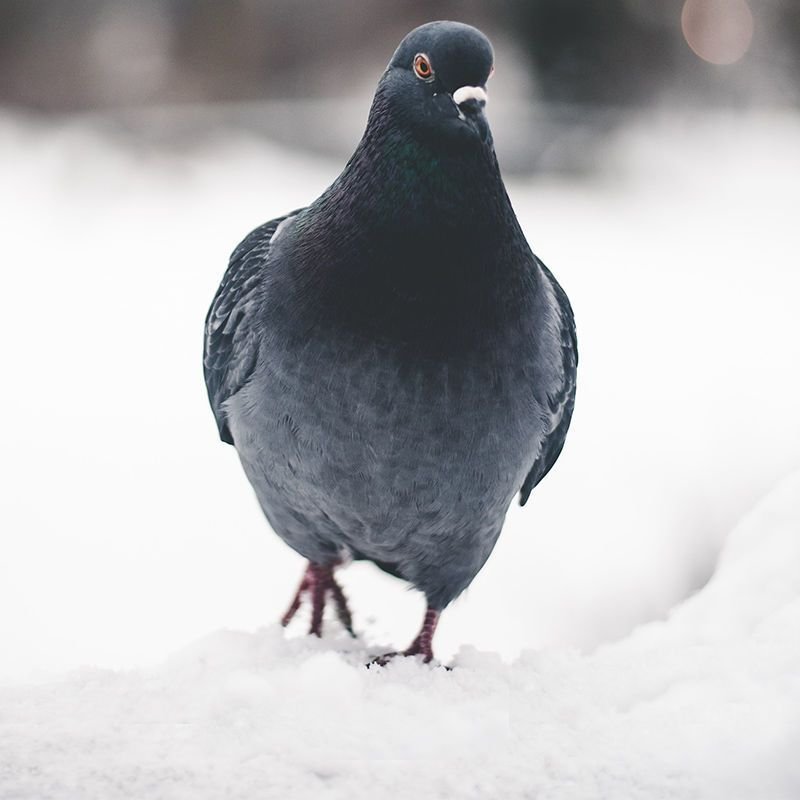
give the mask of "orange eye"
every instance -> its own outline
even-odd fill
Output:
[[[413,66],[416,74],[421,80],[429,80],[433,78],[434,73],[429,60],[427,56],[423,54],[417,54],[415,57]]]

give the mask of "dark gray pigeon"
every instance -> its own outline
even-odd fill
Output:
[[[425,24],[405,36],[380,80],[362,141],[336,181],[312,204],[256,228],[236,249],[206,319],[204,366],[209,398],[222,440],[233,445],[274,532],[309,561],[303,581],[282,622],[287,625],[308,592],[312,607],[311,633],[320,635],[324,605],[329,597],[342,623],[352,632],[350,613],[332,570],[349,559],[366,559],[424,592],[429,607],[420,634],[404,654],[432,659],[431,640],[441,611],[470,584],[491,553],[515,493],[523,504],[560,455],[573,411],[577,358],[573,316],[566,294],[528,246],[503,186],[485,113],[487,81],[493,70],[493,50],[486,36],[469,25],[442,21]]]

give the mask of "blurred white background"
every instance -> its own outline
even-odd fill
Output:
[[[253,226],[313,200],[337,174],[358,139],[380,71],[403,32],[432,15],[456,17],[486,27],[499,50],[489,113],[511,198],[533,248],[568,291],[576,313],[581,359],[575,420],[562,458],[524,510],[513,507],[496,551],[468,592],[446,612],[437,638],[438,654],[446,660],[465,641],[511,659],[527,648],[593,648],[667,612],[709,579],[725,535],[755,502],[800,463],[800,324],[797,313],[800,278],[795,236],[800,152],[792,9],[774,1],[742,13],[743,0],[721,26],[697,22],[691,2],[648,17],[643,3],[608,3],[607,19],[573,11],[574,31],[562,30],[560,61],[535,55],[544,31],[559,29],[556,3],[506,4],[502,16],[480,2],[427,9],[401,3],[374,38],[363,30],[376,17],[366,10],[358,26],[324,29],[318,3],[293,12],[280,3],[231,3],[224,14],[205,3],[187,23],[170,4],[80,3],[66,16],[49,3],[8,3],[2,59],[7,79],[0,117],[0,239],[5,301],[1,319],[5,445],[1,456],[0,679],[24,679],[85,664],[124,667],[155,662],[187,642],[221,627],[251,630],[278,620],[299,580],[304,563],[269,531],[232,449],[218,442],[202,379],[202,320],[234,246]],[[358,629],[370,644],[404,646],[421,622],[422,599],[369,565],[357,564],[341,573]],[[73,51],[64,44],[84,19],[92,48]],[[603,66],[621,38],[627,44],[625,71]],[[584,28],[598,40],[591,71],[581,56]],[[707,31],[732,31],[721,43]]]

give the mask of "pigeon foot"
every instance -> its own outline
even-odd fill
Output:
[[[369,665],[385,666],[394,658],[400,656],[422,656],[422,662],[427,664],[433,660],[432,640],[440,617],[440,611],[428,607],[420,631],[415,639],[406,650],[399,652],[390,652],[376,657],[370,661]]]
[[[286,627],[293,618],[300,607],[304,593],[309,593],[312,609],[311,625],[309,631],[309,635],[321,636],[323,615],[328,595],[332,598],[338,619],[351,636],[355,637],[352,625],[352,618],[343,590],[334,578],[334,569],[338,562],[326,565],[320,565],[309,562],[296,594],[281,621],[282,626]]]

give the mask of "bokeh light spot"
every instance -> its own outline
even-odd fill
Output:
[[[746,0],[686,0],[682,10],[681,23],[683,34],[690,48],[701,58],[713,64],[724,65],[732,64],[738,61],[747,53],[752,41],[754,30],[754,19]]]

